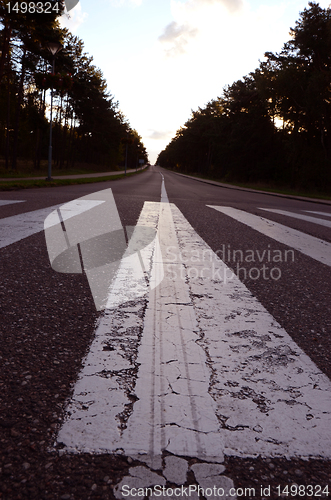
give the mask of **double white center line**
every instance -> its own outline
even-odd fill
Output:
[[[195,456],[205,460],[223,461],[223,445],[219,432],[219,423],[215,413],[216,407],[208,391],[212,371],[207,366],[206,352],[199,344],[200,334],[188,285],[182,278],[185,274],[185,268],[178,258],[180,252],[172,212],[177,208],[167,203],[161,203],[158,233],[163,262],[154,262],[154,271],[160,265],[165,265],[165,275],[163,281],[150,294],[144,324],[144,331],[138,357],[139,371],[135,392],[139,399],[134,406],[134,411],[123,438],[126,442],[124,448],[129,455],[148,455],[154,467],[161,458],[162,451],[166,450],[176,455]],[[167,257],[167,248],[171,248],[171,253],[176,256],[176,260],[170,261]]]

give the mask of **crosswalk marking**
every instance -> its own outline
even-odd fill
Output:
[[[138,400],[135,404],[133,414],[128,423],[127,431],[122,436],[126,442],[124,447],[130,455],[137,455],[146,449],[149,456],[159,460],[164,449],[175,455],[193,456],[210,461],[222,461],[224,444],[218,431],[219,425],[215,412],[215,405],[208,392],[211,373],[207,366],[206,353],[197,342],[199,338],[198,327],[188,285],[180,276],[181,271],[186,271],[182,263],[171,261],[171,273],[167,272],[168,258],[164,278],[160,284],[149,296],[144,325],[144,331],[138,357],[139,374],[135,390]],[[178,255],[180,251],[173,219],[173,206],[162,202],[159,219],[158,233],[163,259],[167,257],[167,248],[171,247],[171,251]],[[154,259],[154,270],[159,263]]]
[[[331,244],[325,241],[275,222],[269,220],[231,207],[215,206],[207,205],[208,207],[227,215],[240,222],[271,238],[296,250],[326,265],[331,266]]]
[[[310,222],[328,227],[331,227],[331,221],[329,221],[324,219],[320,219],[318,218],[292,212],[290,212],[283,210],[276,209],[258,208],[261,210],[267,211],[269,212],[287,216],[301,220],[305,221]]]
[[[125,414],[130,411],[132,386],[128,375],[136,370],[135,356],[140,334],[143,328],[143,315],[148,288],[146,280],[142,278],[140,273],[135,273],[131,277],[131,281],[127,282],[126,269],[126,264],[120,266],[117,277],[113,282],[109,292],[108,302],[112,304],[114,308],[107,308],[100,318],[90,350],[85,360],[83,369],[79,376],[72,399],[67,409],[67,419],[59,433],[57,441],[65,443],[69,451],[94,452],[113,452],[120,448],[121,427],[125,421]],[[159,209],[155,209],[154,203],[145,203],[137,224],[157,229]],[[149,246],[142,251],[144,263],[149,276],[152,263],[153,247]],[[123,296],[138,287],[140,291],[139,298],[134,301],[130,301],[130,295],[127,295],[127,302],[123,304]],[[119,295],[121,301],[115,301]]]
[[[164,280],[151,292],[147,287],[145,296],[116,308],[107,310],[101,320],[94,341],[74,390],[65,421],[56,441],[64,444],[64,452],[122,453],[144,461],[154,468],[160,467],[164,450],[176,455],[193,456],[204,460],[222,462],[224,454],[238,456],[285,456],[331,458],[331,383],[241,282],[197,234],[175,205],[167,203],[164,191],[162,203],[145,204],[138,223],[156,224],[163,261],[153,252],[149,274],[152,280],[160,265],[164,266]]]
[[[319,215],[328,216],[326,217],[331,217],[331,213],[324,212],[318,211],[306,211],[307,213],[311,213]]]
[[[157,288],[149,291],[149,304],[144,321],[144,332],[138,355],[139,376],[135,389],[135,398],[138,398],[126,429],[121,437],[116,422],[116,415],[123,413],[130,401],[115,380],[115,376],[104,377],[105,372],[119,375],[117,371],[134,369],[133,365],[124,360],[119,345],[124,338],[113,339],[110,332],[116,324],[116,312],[109,309],[101,321],[68,410],[69,417],[64,424],[57,439],[65,443],[69,451],[115,452],[117,448],[123,448],[128,455],[138,457],[154,467],[160,466],[162,450],[166,448],[174,454],[188,454],[215,461],[223,460],[222,445],[218,430],[218,423],[213,406],[213,401],[208,392],[210,374],[206,364],[205,352],[195,343],[197,339],[196,331],[197,327],[187,287],[181,279],[173,280],[171,276],[181,265],[171,262],[172,269]],[[172,251],[177,242],[172,220],[171,210],[164,193],[162,203],[146,203],[138,221],[138,225],[151,224],[158,228],[161,250],[164,255],[166,245],[172,245]],[[117,318],[117,329],[143,326],[129,302],[124,309],[125,321]],[[156,275],[163,274],[163,262],[159,250],[154,256],[150,273],[151,283],[159,281]],[[103,352],[103,346],[108,342],[119,346],[110,355]],[[119,293],[118,284],[127,285],[119,275],[110,292],[113,296],[114,288]],[[179,392],[183,392],[184,405],[179,403]],[[136,288],[136,283],[131,279],[130,286]],[[106,426],[107,434],[101,432]]]
[[[44,230],[46,222],[46,229],[56,225],[59,221],[57,213],[57,209],[63,207],[63,203],[45,208],[34,211],[22,213],[18,215],[0,219],[0,248],[3,248],[11,244],[15,243]],[[65,208],[62,214],[63,220],[67,220],[78,214],[91,209],[92,207],[97,205],[101,201],[91,201],[90,203],[82,204],[84,203],[77,204],[75,199],[74,201],[67,203]]]
[[[27,200],[0,200],[0,207],[3,206],[12,204],[25,202]]]
[[[57,209],[60,205],[56,205],[38,210],[24,213],[2,219],[0,219],[0,248],[3,248],[9,245],[17,242],[43,230],[44,228],[44,222],[46,218],[52,211]]]
[[[188,269],[188,281],[198,323],[213,374],[209,390],[217,405],[217,414],[220,424],[220,433],[224,441],[224,454],[237,456],[317,456],[331,457],[331,430],[331,382],[316,366],[235,275],[230,279],[213,279],[190,278]],[[181,251],[204,252],[209,248],[188,223],[178,209],[172,208]],[[214,253],[213,262],[209,262],[209,269],[218,264]]]

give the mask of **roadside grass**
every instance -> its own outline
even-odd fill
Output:
[[[249,189],[253,189],[258,191],[262,191],[293,196],[298,196],[308,198],[314,198],[324,200],[331,200],[331,194],[326,193],[322,193],[314,190],[293,189],[286,187],[273,186],[273,185],[261,183],[238,183],[226,181],[222,179],[212,177],[194,173],[188,174],[183,174],[192,177],[196,177],[200,179],[218,182],[229,186],[246,188]],[[182,173],[181,171],[176,173]]]
[[[42,160],[40,164],[40,169],[35,169],[32,161],[22,160],[17,161],[17,170],[6,169],[5,164],[5,160],[0,159],[0,178],[44,177],[43,176],[47,177],[48,169],[48,160]],[[77,163],[74,168],[66,168],[60,169],[52,166],[52,176],[70,175],[91,174],[102,172],[107,172],[111,171],[115,172],[118,170],[122,170],[125,168],[119,167],[117,169],[106,167],[102,167],[99,165],[93,164]]]
[[[137,172],[133,172],[125,174],[121,174],[108,176],[104,176],[89,178],[67,179],[52,179],[51,181],[45,180],[34,180],[30,179],[5,181],[0,181],[0,191],[7,191],[25,189],[30,188],[34,188],[55,187],[69,185],[85,184],[94,183],[113,181],[127,177],[130,177],[141,173],[145,170],[138,170]],[[95,173],[93,172],[88,172],[84,171],[84,174],[89,173]]]

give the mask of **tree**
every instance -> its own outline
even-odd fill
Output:
[[[84,52],[84,44],[80,39],[58,25],[56,11],[50,15],[42,14],[17,14],[9,16],[4,1],[0,0],[0,22],[2,26],[0,37],[3,49],[0,64],[0,128],[3,132],[0,142],[0,153],[4,154],[8,169],[10,155],[12,168],[16,168],[17,158],[34,159],[35,167],[39,167],[42,158],[46,158],[48,149],[47,116],[48,102],[46,98],[46,90],[53,87],[54,104],[53,135],[53,159],[60,168],[73,166],[75,162],[97,164],[107,168],[115,168],[124,158],[122,138],[128,131],[135,135],[118,108],[118,104],[109,92],[101,71],[93,65],[93,58]],[[46,47],[48,41],[62,42],[63,48],[56,58],[56,75],[51,75],[52,57]],[[133,149],[137,153],[147,156],[140,137]]]
[[[331,146],[331,8],[323,9],[314,2],[309,2],[309,7],[303,11],[291,32],[291,39],[285,43],[280,53],[266,52],[266,58],[255,71],[224,89],[221,97],[194,113],[191,119],[177,132],[176,136],[159,156],[158,161],[161,165],[186,171],[205,173],[211,172],[219,178],[240,181],[259,181],[288,184],[294,187],[305,187],[322,189],[331,184],[330,154]],[[215,113],[210,111],[217,102]]]
[[[4,76],[14,71],[19,75],[16,92],[18,96],[16,104],[15,116],[13,126],[13,147],[12,168],[16,170],[16,164],[18,152],[20,118],[25,96],[24,87],[26,82],[34,71],[41,53],[41,47],[50,36],[55,36],[56,28],[56,18],[60,15],[64,8],[63,2],[58,2],[60,7],[58,12],[52,9],[50,13],[28,13],[24,14],[20,8],[16,13],[9,12],[8,4],[1,0],[0,3],[0,21],[3,26],[1,34],[3,48],[0,63],[0,85]],[[7,77],[7,86],[9,81]],[[54,0],[50,3],[55,3]]]

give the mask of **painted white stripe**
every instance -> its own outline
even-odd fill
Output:
[[[279,242],[293,248],[298,251],[326,265],[331,266],[331,244],[325,241],[275,222],[269,220],[231,207],[213,206],[206,205],[238,221]]]
[[[166,190],[165,189],[164,177],[162,173],[161,174],[162,179],[161,192],[161,204],[162,202],[166,203],[169,203],[169,201]]]
[[[96,207],[105,203],[105,200],[76,199],[60,206],[59,210],[61,214],[62,221],[64,222],[71,218],[75,216],[80,215]],[[61,223],[58,211],[56,210],[45,219],[44,224],[44,229],[46,230],[50,228],[58,225]],[[89,235],[90,238],[90,227],[88,232],[85,230]]]
[[[197,326],[187,285],[182,279],[172,280],[172,268],[158,287],[149,291],[149,306],[144,318],[144,332],[138,355],[139,377],[134,392],[139,399],[134,405],[134,412],[124,433],[120,436],[116,415],[125,412],[125,406],[131,404],[123,389],[118,372],[135,368],[128,361],[124,360],[120,345],[124,338],[115,338],[110,334],[118,322],[118,310],[107,311],[96,332],[95,340],[87,357],[68,410],[68,418],[59,433],[58,442],[65,442],[68,451],[113,452],[122,447],[127,455],[139,457],[155,467],[160,465],[162,450],[166,449],[175,454],[186,454],[212,460],[223,461],[221,437],[218,433],[218,424],[212,400],[208,393],[210,373],[207,367],[205,351],[195,343],[198,339]],[[158,276],[163,275],[162,253],[167,254],[166,245],[173,244],[179,251],[169,203],[146,203],[137,224],[158,227],[159,249],[155,247],[153,259],[153,268],[149,270],[151,283],[160,281]],[[142,320],[136,315],[141,303],[134,307],[129,304],[125,307],[125,321],[120,321],[120,330],[134,327],[142,326]],[[125,281],[119,273],[111,291],[112,296],[120,293],[119,286],[130,286],[134,289],[144,284],[131,276],[131,280]],[[103,352],[103,346],[108,342],[118,346],[111,354]],[[181,273],[185,271],[183,264],[173,264],[181,269]]]
[[[311,213],[319,215],[328,216],[326,217],[331,217],[331,213],[322,212],[318,211],[306,211],[307,213]]]
[[[134,230],[120,264],[116,274],[116,278],[109,288],[106,306],[106,309],[112,309],[118,306],[145,296],[147,294],[148,288],[146,279],[149,275],[149,287],[153,289],[162,281],[163,275],[162,256],[160,256],[160,248],[157,235],[150,244],[143,245],[144,238],[140,229],[142,226],[151,228],[156,231],[157,225],[159,208],[157,203],[155,211],[155,204],[146,202],[140,215],[139,224]],[[155,274],[151,276],[151,268],[153,259],[158,258],[159,265]]]
[[[27,200],[0,200],[0,206],[3,206],[12,204],[25,202]]]
[[[221,431],[225,444],[224,452],[231,455],[250,456],[258,455],[265,456],[331,456],[331,384],[329,380],[298,346],[236,276],[226,282],[225,274],[220,278],[214,274],[209,275],[211,279],[189,279],[190,290],[203,340],[214,374],[209,390],[217,404],[217,414],[221,424]],[[180,248],[193,257],[192,270],[199,267],[194,261],[197,255],[207,255],[208,246],[199,238],[178,210],[173,209],[174,221],[179,239]],[[211,263],[203,262],[201,266],[208,267],[211,274],[213,265],[218,268],[216,255],[212,253]],[[186,263],[188,275],[191,269]]]
[[[287,216],[301,220],[307,221],[308,222],[312,222],[316,224],[322,225],[327,227],[331,227],[331,221],[326,220],[313,217],[302,214],[275,209],[260,208],[258,209],[263,210],[269,212]]]
[[[61,212],[63,220],[66,220],[92,208],[103,202],[98,200],[89,200],[89,202],[77,204],[75,200],[66,204],[65,204],[63,209],[63,204],[56,205],[39,210],[23,213],[18,215],[0,219],[0,248],[2,248],[19,241],[43,230],[59,224],[59,219],[57,209],[61,207]]]
[[[216,407],[208,392],[211,372],[207,365],[206,353],[199,344],[200,334],[188,285],[180,276],[185,276],[185,266],[177,261],[166,265],[165,277],[157,288],[149,294],[148,304],[144,324],[144,330],[137,361],[140,366],[135,392],[139,399],[134,405],[134,412],[123,435],[123,447],[130,456],[146,455],[151,459],[150,466],[155,467],[161,459],[162,451],[166,450],[175,455],[194,456],[207,461],[223,461],[223,444],[215,411]],[[178,256],[180,251],[172,215],[173,205],[162,203],[159,218],[158,233],[163,259],[168,257],[168,246]],[[159,262],[154,261],[155,268]]]
[[[65,451],[103,453],[121,451],[146,462],[154,468],[162,467],[161,453],[166,450],[176,455],[194,456],[205,460],[222,462],[224,453],[237,456],[286,456],[331,458],[331,383],[249,291],[198,235],[175,206],[167,203],[146,203],[137,224],[157,224],[165,276],[159,286],[147,294],[148,306],[143,320],[143,298],[106,312],[100,323],[90,352],[85,361],[57,441],[65,443]],[[151,272],[153,276],[160,264],[155,255]],[[134,362],[134,346],[140,341],[138,356]],[[139,367],[136,385],[131,372]],[[142,337],[136,332],[143,326]],[[107,343],[113,350],[103,350]]]
[[[0,248],[2,248],[19,241],[43,230],[44,228],[44,221],[46,218],[52,211],[57,209],[60,205],[55,205],[53,206],[38,210],[24,213],[18,215],[0,219]]]
[[[83,369],[79,376],[72,399],[67,410],[67,419],[59,433],[57,441],[64,442],[69,451],[98,452],[113,452],[121,447],[121,415],[125,421],[125,414],[132,403],[130,399],[130,393],[133,388],[128,373],[137,369],[134,360],[136,353],[131,350],[136,349],[139,335],[143,328],[143,318],[148,288],[147,281],[135,272],[130,278],[125,274],[126,266],[121,265],[118,273],[109,291],[108,304],[109,309],[102,315],[95,333],[95,337],[84,363]],[[137,224],[157,229],[160,208],[158,203],[146,202],[141,213]],[[140,300],[128,302],[121,306],[121,297],[126,297],[130,288],[134,290],[139,289]],[[150,246],[146,251],[144,262],[147,274],[151,274],[152,259],[154,249]],[[128,356],[123,350],[123,344],[128,348]],[[120,296],[120,300],[116,302],[116,296]]]

